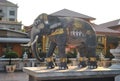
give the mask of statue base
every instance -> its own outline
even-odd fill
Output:
[[[108,68],[115,69],[120,69],[120,59],[118,59],[114,58],[113,60],[112,58],[112,62],[113,62],[111,66]]]
[[[120,75],[120,69],[114,69],[99,67],[96,69],[88,69],[88,67],[82,68],[81,69],[76,66],[69,66],[69,69],[63,70],[58,70],[58,67],[56,67],[53,69],[46,69],[46,67],[24,67],[23,70],[25,72],[29,75],[29,81],[35,81],[50,80],[55,80],[70,79],[74,79],[89,78],[101,78],[110,77],[114,77]],[[118,81],[120,81],[119,79]]]

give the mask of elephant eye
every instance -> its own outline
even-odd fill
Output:
[[[38,21],[37,19],[34,23],[35,27],[36,26],[41,23],[41,22],[40,18]]]
[[[36,22],[35,20],[34,25],[37,26],[38,24],[37,20]]]
[[[41,20],[40,19],[36,22],[41,23]]]

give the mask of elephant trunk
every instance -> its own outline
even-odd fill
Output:
[[[31,37],[31,46],[32,52],[38,61],[42,61],[41,60],[40,56],[38,52],[37,45],[38,35],[34,34],[32,34]]]

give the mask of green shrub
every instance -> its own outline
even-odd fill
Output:
[[[67,58],[76,58],[77,57],[77,53],[68,52],[67,54]]]
[[[11,65],[11,58],[18,58],[18,54],[17,53],[13,51],[10,51],[5,53],[5,58],[9,58],[9,65]]]
[[[17,58],[18,56],[16,52],[10,51],[11,52],[6,52],[5,54],[5,58]]]

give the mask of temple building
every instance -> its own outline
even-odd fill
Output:
[[[13,30],[7,29],[0,29],[0,56],[3,56],[6,51],[9,50],[15,51],[18,55],[20,57],[22,57],[23,52],[25,51],[23,46],[21,45],[24,44],[25,44],[29,42],[30,40],[27,35],[26,33],[21,32]]]
[[[17,5],[6,0],[0,0],[0,28],[6,28],[14,30],[21,30],[22,23],[17,21],[17,10],[18,6]]]
[[[28,43],[30,40],[28,37],[27,33],[24,33],[21,31],[22,23],[17,21],[17,11],[18,7],[17,4],[15,4],[6,0],[0,0],[0,57],[4,55],[4,54],[8,49],[11,50],[12,50],[18,53],[19,57],[21,57],[23,53],[24,50],[22,49],[24,49],[22,45],[23,44]]]
[[[98,48],[101,48],[102,49],[102,53],[107,57],[105,58],[112,58],[110,51],[110,49],[113,49],[117,47],[120,40],[120,19],[116,19],[118,20],[115,20],[108,22],[98,25],[94,26],[97,36]]]

